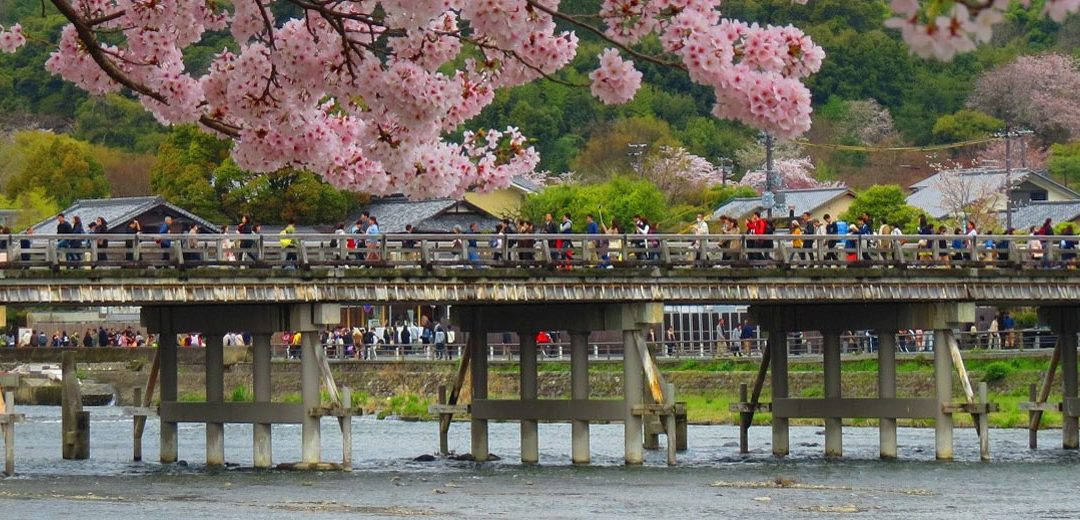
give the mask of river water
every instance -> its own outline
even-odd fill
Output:
[[[566,424],[540,424],[541,466],[517,465],[519,434],[515,423],[493,423],[490,428],[490,450],[506,460],[482,465],[456,461],[413,462],[415,456],[436,451],[438,424],[354,418],[354,471],[317,473],[251,470],[251,426],[226,425],[226,469],[206,468],[202,425],[180,425],[180,456],[186,463],[163,466],[157,463],[158,423],[149,419],[144,440],[145,463],[131,463],[131,420],[117,407],[87,408],[91,413],[91,460],[63,461],[60,457],[59,407],[21,407],[28,420],[17,428],[17,477],[0,480],[0,519],[63,518],[126,520],[180,515],[184,518],[428,518],[691,518],[712,517],[767,518],[852,516],[870,518],[1080,518],[1080,453],[1060,450],[1060,430],[1043,431],[1038,452],[1027,449],[1027,430],[991,430],[992,463],[980,463],[973,429],[956,430],[956,462],[935,462],[932,429],[900,429],[900,461],[877,461],[877,429],[845,428],[845,459],[824,460],[822,427],[792,427],[792,455],[780,461],[769,456],[769,428],[751,428],[752,455],[738,456],[736,426],[690,426],[689,451],[680,454],[680,466],[668,469],[662,452],[649,452],[644,467],[622,466],[622,425],[592,426],[593,466],[576,468],[570,464],[570,427]],[[274,426],[274,462],[299,460],[299,425]],[[340,458],[340,432],[331,418],[323,422],[323,458],[330,461]],[[468,424],[453,424],[450,441],[452,451],[468,452]]]

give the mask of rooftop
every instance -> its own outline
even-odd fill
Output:
[[[1042,225],[1045,219],[1049,218],[1055,223],[1072,221],[1080,217],[1080,200],[1073,201],[1034,201],[1024,205],[1019,205],[1013,208],[1012,220],[1014,229],[1024,230],[1033,226],[1038,227]],[[998,217],[1004,226],[1006,221],[1005,212],[1001,212]]]
[[[785,190],[779,192],[784,194],[786,206],[793,207],[795,212],[799,214],[807,211],[812,212],[840,196],[851,193],[849,188],[843,187],[831,187]],[[736,198],[729,201],[713,212],[713,220],[725,215],[735,218],[741,218],[753,212],[766,209],[761,205],[762,197],[753,197],[751,198]]]
[[[400,233],[405,231],[405,226],[411,224],[420,232],[451,232],[456,225],[466,230],[471,223],[477,223],[482,230],[492,230],[500,222],[498,218],[467,202],[446,198],[441,199],[413,200],[403,196],[392,196],[372,200],[364,209],[377,219],[380,232],[387,233]]]
[[[147,196],[143,197],[128,197],[97,199],[80,199],[62,211],[70,220],[78,216],[86,227],[100,216],[107,222],[109,233],[122,233],[129,221],[160,208],[161,213],[171,215],[182,222],[193,222],[212,232],[220,231],[218,226],[174,204],[170,203],[160,196]],[[56,214],[32,227],[35,233],[46,234],[55,232]],[[145,226],[155,222],[142,222],[145,232],[152,232]]]

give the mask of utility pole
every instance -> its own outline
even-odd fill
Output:
[[[1006,206],[1006,230],[1013,229],[1012,215],[1011,176],[1011,131],[1009,125],[1006,123],[1005,132],[1005,184]]]
[[[783,205],[783,196],[778,191],[780,180],[774,166],[774,139],[772,135],[768,133],[764,133],[764,141],[766,149],[766,182],[765,191],[763,195],[763,202],[768,203],[767,212],[767,217],[771,220],[773,216],[773,207]]]
[[[721,185],[725,187],[727,186],[727,181],[729,177],[733,172],[733,161],[727,157],[718,157],[717,162],[721,177]]]
[[[1006,229],[1012,229],[1013,225],[1012,216],[1013,212],[1012,187],[1012,170],[1011,147],[1011,139],[1014,137],[1025,137],[1034,133],[1032,131],[1024,128],[1013,128],[1007,123],[1003,134],[996,134],[997,137],[1003,137],[1005,140],[1005,174],[1004,189],[1006,197]],[[1021,141],[1021,152],[1022,150],[1021,164],[1022,168],[1026,168],[1026,144],[1023,138]]]

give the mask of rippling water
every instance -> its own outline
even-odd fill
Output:
[[[437,450],[437,424],[355,418],[353,473],[309,473],[251,470],[251,426],[226,425],[226,460],[239,466],[216,470],[205,467],[204,428],[200,425],[180,425],[180,456],[187,465],[157,465],[158,422],[149,420],[144,440],[145,463],[131,463],[131,419],[115,407],[91,408],[91,460],[63,462],[60,457],[59,407],[22,407],[29,420],[17,428],[17,477],[0,480],[0,518],[150,518],[179,513],[186,519],[207,518],[445,517],[450,518],[510,516],[523,518],[634,517],[693,518],[704,517],[780,518],[796,515],[827,517],[853,515],[880,518],[1080,518],[1080,453],[1060,450],[1060,430],[1043,431],[1038,452],[1027,449],[1027,430],[991,430],[993,463],[978,463],[977,437],[972,429],[956,430],[956,462],[935,462],[932,429],[900,429],[900,462],[877,461],[877,429],[845,428],[845,459],[824,460],[822,427],[792,427],[792,456],[780,461],[769,456],[769,428],[751,428],[752,454],[743,458],[737,454],[738,428],[727,426],[690,426],[690,450],[681,454],[678,468],[666,468],[663,452],[648,453],[645,467],[622,467],[622,425],[592,426],[593,466],[570,466],[570,425],[540,424],[541,466],[527,468],[517,464],[519,435],[516,423],[491,424],[490,450],[506,460],[482,465],[448,461],[421,464],[412,458]],[[299,461],[299,425],[274,426],[274,462]],[[323,426],[323,458],[330,461],[340,458],[340,433],[332,419]],[[456,423],[451,430],[451,450],[468,452],[468,425]]]

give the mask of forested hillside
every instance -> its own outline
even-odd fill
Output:
[[[252,176],[227,160],[228,144],[185,128],[163,128],[132,99],[119,95],[93,97],[49,74],[43,66],[64,20],[47,4],[30,0],[9,0],[0,4],[0,25],[21,22],[31,42],[16,54],[0,54],[0,126],[5,131],[0,158],[0,183],[5,205],[45,209],[82,197],[158,193],[209,218],[226,221],[248,212],[269,223],[294,216],[303,222],[339,220],[361,199],[336,191],[308,172],[286,171],[264,176]],[[880,146],[918,146],[977,138],[997,129],[1001,121],[966,107],[977,77],[1022,55],[1053,51],[1076,57],[1080,46],[1080,19],[1075,15],[1059,25],[1038,16],[1041,0],[1026,9],[1014,5],[992,43],[946,63],[912,57],[896,32],[883,27],[889,12],[886,0],[814,0],[799,6],[787,0],[725,0],[725,13],[741,19],[802,27],[828,53],[822,70],[808,79],[815,103],[814,127],[806,137],[813,143]],[[542,158],[541,169],[556,173],[573,171],[581,182],[602,182],[616,175],[627,175],[666,151],[681,149],[717,165],[723,157],[731,161],[735,177],[760,166],[763,156],[757,131],[713,117],[710,90],[692,85],[684,71],[642,63],[646,83],[631,103],[605,106],[589,93],[587,77],[604,45],[595,36],[578,31],[582,41],[576,62],[551,78],[499,93],[494,103],[466,125],[470,128],[517,126],[532,139]],[[877,183],[905,183],[927,170],[926,152],[867,153],[781,145],[781,157],[810,157],[814,175],[823,180],[843,180],[856,187]],[[191,70],[205,70],[209,57],[226,47],[229,40],[220,34],[193,47],[184,60]],[[686,214],[720,202],[724,193],[668,198],[669,206],[683,205]],[[1061,175],[1077,175],[1077,145],[1056,147]],[[599,0],[563,0],[562,9],[568,12],[595,12]],[[961,159],[994,152],[975,148],[937,156],[934,160]],[[641,50],[657,53],[660,43],[646,40]],[[647,144],[641,156],[629,154],[631,144]]]

